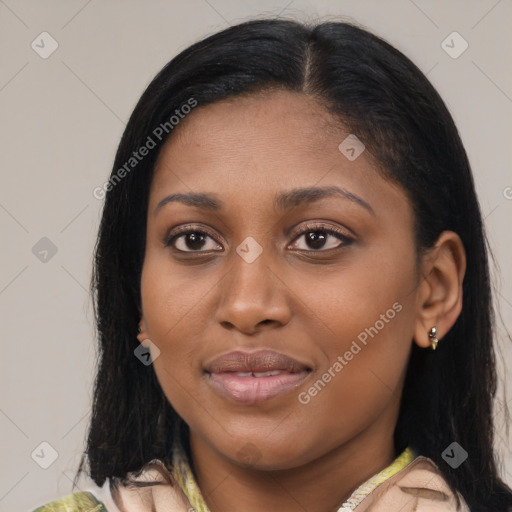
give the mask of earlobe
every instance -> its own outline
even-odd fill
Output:
[[[437,336],[437,329],[434,325],[434,327],[432,327],[429,333],[429,337],[431,344],[431,346],[432,350],[436,350],[439,340]]]
[[[137,339],[138,339],[140,343],[144,344],[144,341],[148,338],[145,328],[143,320],[142,319],[139,323],[137,331]]]
[[[438,344],[441,340],[441,335],[438,330],[437,325],[433,324],[430,328],[427,328],[423,322],[420,322],[416,327],[414,335],[414,340],[417,345],[422,348],[436,350]]]
[[[438,341],[442,346],[442,339],[451,328],[462,311],[463,280],[466,268],[466,260],[465,251],[461,239],[456,233],[449,231],[443,231],[439,237],[434,247],[425,256],[422,262],[422,273],[423,277],[418,294],[418,313],[414,333],[414,340],[419,347],[436,349]]]

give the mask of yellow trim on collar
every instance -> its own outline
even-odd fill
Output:
[[[350,497],[338,510],[338,512],[350,512],[354,510],[357,505],[375,489],[380,485],[403,469],[414,460],[415,455],[411,448],[408,447],[387,467],[375,475],[365,482],[354,491]],[[175,445],[173,460],[173,475],[192,506],[196,512],[210,512],[206,504],[199,488],[196,482],[186,456],[178,445]]]
[[[355,490],[347,501],[339,508],[337,512],[351,512],[375,489],[380,485],[392,477],[411,463],[414,459],[415,455],[411,448],[407,447],[391,464],[365,482]]]

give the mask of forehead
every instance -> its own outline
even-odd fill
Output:
[[[257,203],[281,190],[309,186],[341,186],[360,196],[371,197],[385,205],[386,201],[400,199],[406,201],[403,191],[381,177],[376,164],[366,150],[352,162],[342,154],[338,147],[350,133],[313,96],[287,91],[268,91],[261,94],[239,97],[196,108],[177,127],[159,155],[154,174],[150,202],[153,206],[168,192],[213,192],[233,200]]]
[[[324,135],[328,133],[339,137],[341,125],[313,96],[290,91],[278,90],[268,90],[257,93],[226,99],[203,107],[199,106],[180,124],[179,129],[175,135],[181,144],[189,144],[197,141],[198,136],[202,137],[215,138],[215,132],[220,131],[229,133],[243,128],[245,132],[263,135],[261,128],[265,127],[266,141],[273,139],[277,144],[282,138],[282,129],[286,128],[288,132],[293,129],[295,135],[299,134],[310,135],[301,142],[309,146],[309,142],[318,142],[313,135]]]
[[[284,177],[288,174],[298,174],[300,170],[312,165],[318,168],[330,161],[334,162],[343,158],[337,147],[349,133],[341,125],[313,96],[289,91],[275,90],[220,101],[209,105],[196,107],[175,129],[159,155],[155,171],[155,179],[187,166],[189,177],[201,178],[201,168],[206,166],[210,171],[231,167],[241,172],[258,159],[272,175]]]

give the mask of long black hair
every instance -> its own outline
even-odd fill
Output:
[[[177,431],[186,443],[186,427],[167,400],[151,366],[144,366],[133,354],[139,343],[136,337],[141,312],[140,279],[144,256],[149,189],[158,152],[187,111],[225,99],[275,89],[299,92],[316,98],[331,114],[360,139],[377,162],[384,177],[400,185],[413,204],[417,255],[432,246],[443,230],[452,230],[460,236],[466,252],[467,269],[463,284],[463,310],[434,353],[413,346],[394,438],[397,452],[407,445],[436,462],[452,489],[460,492],[473,511],[502,511],[512,504],[512,492],[499,478],[493,447],[493,400],[496,390],[495,355],[493,344],[494,320],[488,262],[488,246],[468,158],[452,118],[442,99],[421,71],[402,53],[375,35],[350,23],[332,21],[312,24],[283,19],[257,19],[235,25],[193,44],[170,61],[150,83],[132,113],[120,143],[109,182],[98,192],[105,200],[95,253],[92,288],[99,343],[98,365],[88,440],[76,478],[84,470],[86,458],[90,475],[97,485],[125,477],[156,458],[170,467],[172,446]],[[443,451],[455,440],[470,456],[455,470],[442,459]],[[143,158],[137,153],[144,145],[148,150]]]

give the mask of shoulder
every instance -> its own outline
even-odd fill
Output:
[[[163,510],[177,512],[189,512],[192,506],[170,472],[165,473],[167,478],[163,478],[163,470],[148,469],[132,479],[142,486],[115,486],[111,489],[108,478],[102,487],[92,486],[84,490],[45,504],[31,512],[120,512],[124,511],[135,512],[152,512],[156,510]]]
[[[470,512],[469,508],[460,494],[454,494],[443,477],[442,473],[432,460],[425,457],[420,456],[369,495],[368,511],[375,512],[388,511],[391,505],[391,510],[399,504],[404,512],[414,511],[421,512]],[[367,508],[362,507],[361,512]]]
[[[92,492],[78,492],[51,502],[36,509],[32,512],[109,512],[103,503],[99,501]]]

